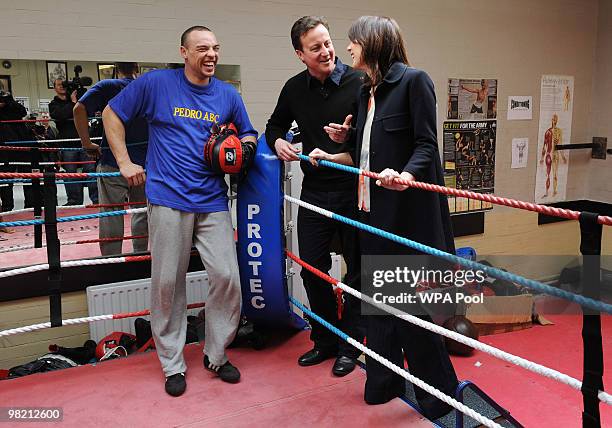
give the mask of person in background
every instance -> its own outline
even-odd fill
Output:
[[[119,168],[111,150],[109,150],[106,135],[102,135],[101,145],[94,144],[90,138],[90,131],[88,125],[88,117],[92,117],[97,112],[103,111],[109,101],[137,78],[139,66],[137,62],[120,62],[115,65],[118,73],[118,79],[109,79],[101,80],[89,89],[79,100],[73,108],[75,125],[81,141],[81,145],[91,158],[98,160],[97,172],[119,172]],[[97,181],[99,200],[100,204],[122,204],[128,202],[146,202],[144,185],[130,186],[127,180],[123,176],[117,177],[99,177]],[[134,163],[144,168],[146,160],[148,136],[148,125],[145,118],[137,118],[125,124],[126,133],[125,138],[127,149],[130,157]],[[148,244],[148,226],[146,213],[131,214],[131,236],[145,236],[145,238],[132,240],[134,252],[147,252]],[[122,238],[124,234],[124,216],[118,216],[99,218],[99,238]],[[100,242],[101,255],[107,256],[122,253],[122,241]],[[123,209],[120,207],[101,207],[102,212]],[[142,208],[144,205],[134,205],[130,208]]]
[[[75,91],[68,95],[61,79],[54,80],[54,88],[56,95],[49,104],[49,113],[51,118],[55,121],[58,132],[58,139],[73,139],[78,141],[68,141],[60,142],[57,146],[61,147],[76,148],[80,148],[79,136],[77,132],[73,118],[73,110],[77,100]],[[95,172],[95,164],[74,164],[69,162],[82,162],[90,160],[84,151],[60,151],[60,161],[69,163],[62,166],[65,171],[69,173],[77,173],[80,167],[84,173]],[[66,205],[82,205],[84,201],[84,183],[76,183],[74,184],[65,184],[66,193],[68,198]],[[90,199],[94,204],[98,204],[98,192],[96,182],[92,182],[87,184]],[[74,181],[85,181],[82,179],[66,179],[65,182]]]

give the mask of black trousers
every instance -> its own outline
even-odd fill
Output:
[[[367,331],[367,347],[400,367],[404,367],[404,356],[407,360],[409,372],[414,376],[454,398],[458,380],[441,336],[433,333],[393,316],[372,315],[367,317],[368,326]],[[365,401],[370,404],[382,404],[405,393],[406,380],[366,355],[367,379],[365,389]],[[417,401],[426,416],[431,419],[436,419],[451,411],[452,407],[441,401],[416,386],[414,388]],[[423,316],[424,320],[432,322],[430,316]]]
[[[371,315],[365,317],[367,321],[367,347],[396,365],[403,368],[405,358],[408,364],[408,369],[411,374],[454,398],[458,380],[442,337],[420,327],[391,315]],[[404,394],[406,389],[406,380],[366,355],[366,368],[367,376],[364,397],[367,404],[382,404]],[[453,408],[421,389],[415,386],[414,390],[417,402],[426,417],[432,420],[436,419],[450,412]],[[366,232],[359,232],[360,248],[367,252],[370,246],[375,250],[370,252],[380,255],[380,246],[374,241],[382,239]],[[359,221],[371,225],[369,213],[359,212]],[[390,250],[381,254],[393,254],[393,246],[385,246]],[[421,318],[432,323],[432,318],[425,314]]]
[[[338,221],[323,216],[300,206],[298,213],[298,234],[300,258],[309,264],[326,273],[331,269],[331,258],[330,253],[333,239],[337,234],[340,238],[341,250],[347,265],[347,273],[343,282],[360,291],[360,254],[358,246],[358,231],[354,228]],[[338,327],[361,343],[365,334],[365,324],[360,314],[360,301],[347,293],[343,293],[344,302],[342,317],[339,321],[335,294],[330,283],[302,268],[301,275],[312,311],[333,325]],[[303,188],[301,194],[301,200],[341,215],[355,219],[356,213],[355,193],[351,190],[333,191],[310,190]],[[314,349],[335,353],[340,356],[357,357],[361,352],[312,319],[311,339],[314,343]]]

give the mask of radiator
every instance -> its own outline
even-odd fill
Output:
[[[87,287],[86,291],[89,316],[111,314],[140,311],[146,309],[150,309],[150,278]],[[135,317],[117,320],[99,321],[90,323],[90,338],[98,343],[101,338],[115,331],[125,332],[135,334],[134,325]],[[208,291],[208,277],[206,271],[188,272],[186,285],[187,289],[187,304],[205,302]],[[188,310],[188,315],[196,315],[202,308]],[[150,319],[146,315],[145,319]]]

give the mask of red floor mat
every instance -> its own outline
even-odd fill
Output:
[[[399,398],[381,406],[369,406],[363,402],[364,371],[358,369],[344,378],[336,378],[330,373],[333,359],[314,367],[303,368],[297,365],[296,358],[311,346],[306,332],[302,332],[277,345],[261,351],[238,349],[228,351],[232,362],[242,370],[243,378],[238,385],[224,383],[202,368],[202,345],[186,346],[186,357],[189,370],[187,376],[188,385],[185,394],[177,399],[169,396],[163,391],[163,378],[156,355],[152,353],[81,367],[0,382],[0,403],[4,406],[63,406],[64,420],[57,426],[72,427],[146,426],[151,427],[189,426],[242,427],[246,426],[323,427],[371,427],[389,426],[431,427],[432,426]]]
[[[98,218],[71,222],[58,223],[58,234],[60,242],[93,239],[98,238]],[[34,264],[47,263],[47,257],[46,248],[0,253],[0,268],[14,268]],[[9,234],[4,233],[0,236],[8,239],[0,242],[0,249],[34,244],[34,226],[11,227],[15,233]],[[61,260],[70,260],[83,259],[101,256],[98,242],[92,244],[67,245],[61,246]],[[63,209],[58,211],[58,217],[63,217],[97,213],[98,209]],[[34,218],[32,212],[13,215],[2,214],[3,221],[30,220]],[[128,253],[132,251],[132,240],[127,240],[123,242],[123,252]],[[130,216],[126,215],[124,219],[125,234],[130,236]],[[45,241],[43,227],[43,242]]]
[[[581,427],[582,397],[580,392],[558,382],[497,359],[479,351],[469,357],[453,357],[453,362],[460,379],[471,380],[511,412],[513,416],[527,427],[536,426],[540,428]],[[521,331],[481,337],[482,342],[564,373],[578,379],[582,379],[582,359],[581,317],[574,315],[547,315],[545,317],[556,324],[551,326],[537,326]],[[602,332],[604,351],[604,385],[610,390],[612,380],[612,316],[602,316]],[[602,426],[612,426],[612,407],[605,404],[600,404]]]

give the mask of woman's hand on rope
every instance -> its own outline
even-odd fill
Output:
[[[310,152],[308,156],[310,157],[310,162],[313,166],[318,167],[319,165],[319,160],[324,160],[333,161],[332,156],[328,153],[318,148],[317,148]]]
[[[395,170],[388,168],[379,173],[379,178],[376,182],[377,186],[383,187],[390,190],[403,191],[410,187],[410,186],[396,182],[396,179],[402,179],[408,181],[415,181],[415,177],[410,173],[405,171],[400,174]]]

